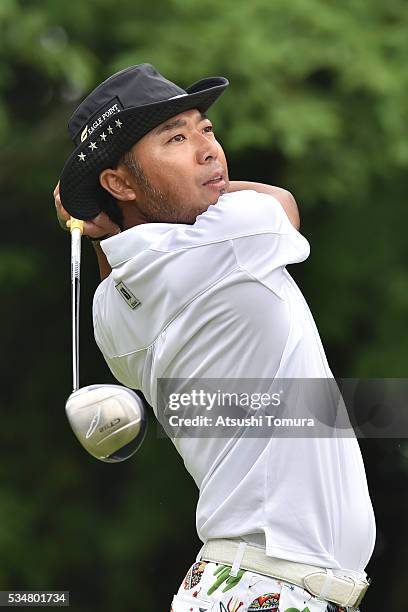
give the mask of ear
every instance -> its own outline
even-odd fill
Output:
[[[128,177],[125,169],[120,168],[118,169],[106,169],[101,172],[99,176],[99,180],[102,187],[110,193],[116,200],[125,201],[132,201],[136,200],[137,194]]]

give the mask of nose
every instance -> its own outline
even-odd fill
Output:
[[[197,134],[197,143],[196,154],[198,163],[202,164],[206,164],[217,159],[218,155],[218,145],[212,136],[208,137],[203,134]]]

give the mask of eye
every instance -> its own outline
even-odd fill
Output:
[[[168,141],[169,142],[183,142],[181,141],[185,140],[185,136],[182,134],[177,134]]]
[[[214,129],[213,131],[213,126],[211,125],[209,125],[204,128],[203,129],[204,132],[209,133],[213,133]]]

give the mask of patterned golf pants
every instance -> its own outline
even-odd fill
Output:
[[[341,607],[318,598],[300,587],[271,578],[263,575],[240,569],[236,577],[230,576],[231,567],[217,563],[204,561],[198,561],[192,565],[188,572],[172,602],[171,612],[300,612],[360,612],[356,609]]]

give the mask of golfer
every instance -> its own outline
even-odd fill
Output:
[[[94,296],[93,314],[95,339],[115,378],[125,386],[141,390],[162,423],[164,416],[157,393],[157,380],[333,379],[310,309],[285,266],[306,260],[310,245],[300,233],[296,200],[285,190],[267,185],[229,180],[226,158],[207,112],[229,84],[223,77],[206,78],[184,89],[164,78],[152,65],[144,64],[127,68],[104,81],[77,107],[68,125],[75,147],[66,163],[54,194],[59,220],[65,225],[70,215],[85,220],[85,234],[94,240],[102,280]],[[250,436],[174,436],[173,441],[199,489],[196,523],[202,547],[172,600],[172,612],[239,612],[269,611],[334,612],[356,610],[369,584],[365,571],[375,543],[375,522],[359,445],[354,436],[314,437]]]

